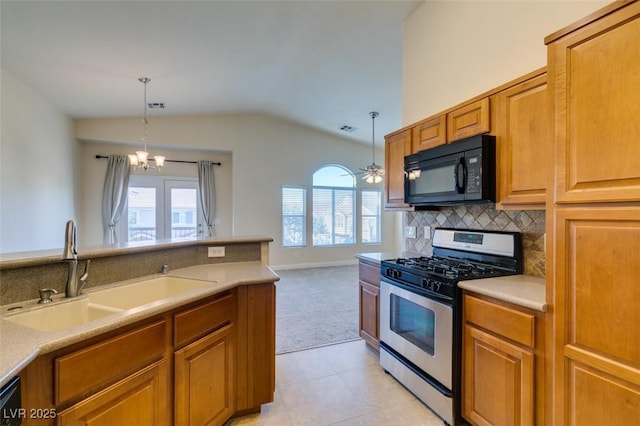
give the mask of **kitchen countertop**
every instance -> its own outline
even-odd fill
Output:
[[[545,292],[545,281],[543,278],[527,275],[513,275],[504,277],[486,278],[459,282],[458,285],[462,289],[508,302],[521,306],[546,313],[547,308]]]
[[[399,258],[416,257],[424,256],[425,255],[414,252],[404,251],[400,251],[396,252],[381,252],[363,253],[359,253],[354,256],[361,260],[367,261],[375,263],[380,264],[381,261],[395,259]]]
[[[278,281],[279,277],[272,271],[270,267],[259,261],[198,265],[172,271],[165,276],[211,281],[211,285],[152,303],[113,314],[75,327],[53,332],[36,330],[4,320],[8,306],[0,307],[3,315],[0,319],[0,386],[6,383],[38,356],[121,327],[238,286]],[[163,275],[158,274],[89,289],[84,293],[89,294],[94,291],[99,291],[117,285],[121,285],[158,277]],[[47,309],[38,305],[33,301],[19,304],[25,306],[23,312],[29,309]],[[64,303],[64,299],[54,298],[57,303]]]

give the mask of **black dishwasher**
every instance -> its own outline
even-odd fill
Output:
[[[25,417],[25,413],[21,406],[20,377],[16,377],[0,389],[0,426],[16,426],[22,424],[22,418]]]

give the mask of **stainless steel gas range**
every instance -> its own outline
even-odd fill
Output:
[[[401,258],[381,262],[380,313],[380,365],[419,398],[449,425],[465,424],[461,416],[462,297],[457,285],[459,281],[509,275],[520,274],[523,267],[521,238],[519,233],[436,228],[433,240],[433,255],[429,257]]]

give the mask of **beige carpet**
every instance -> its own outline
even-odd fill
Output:
[[[279,354],[359,339],[358,266],[346,266],[277,271],[281,279],[276,284],[276,353]]]

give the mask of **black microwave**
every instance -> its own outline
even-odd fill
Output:
[[[496,170],[495,136],[484,134],[428,149],[405,157],[405,203],[418,207],[423,206],[441,206],[495,202],[495,180]]]

